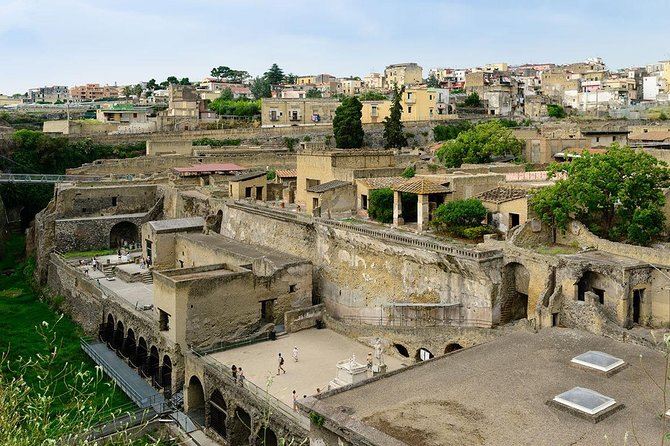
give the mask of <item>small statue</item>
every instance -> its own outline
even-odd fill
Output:
[[[383,357],[383,350],[380,339],[378,337],[377,339],[374,346],[375,350],[375,357],[377,360],[378,365],[382,365],[384,364]]]

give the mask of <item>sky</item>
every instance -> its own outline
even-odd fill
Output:
[[[619,0],[541,0],[532,1],[496,0],[335,0],[319,1],[285,0],[0,0],[0,94],[24,93],[30,88],[53,85],[77,85],[88,83],[128,85],[155,78],[159,82],[171,75],[199,80],[208,75],[213,67],[222,65],[260,75],[275,62],[287,73],[302,75],[328,73],[337,76],[364,76],[370,72],[383,72],[386,65],[413,61],[424,67],[424,77],[431,67],[467,68],[496,62],[521,63],[570,63],[601,56],[610,69],[648,64],[670,58],[670,28],[667,24],[668,0],[644,0],[635,3]]]

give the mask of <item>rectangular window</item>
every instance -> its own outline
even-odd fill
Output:
[[[372,106],[371,109],[371,117],[377,117],[378,115],[378,110],[377,106]]]
[[[361,195],[361,208],[365,210],[369,209],[368,208],[368,199],[367,195]]]
[[[293,285],[289,285],[289,293],[295,293],[296,291],[296,284],[291,284]]]
[[[159,329],[162,331],[168,331],[169,329],[169,319],[170,315],[161,309],[160,308],[158,309],[159,313]]]
[[[117,206],[117,197],[112,197],[112,206]]]
[[[408,108],[408,113],[412,113],[412,108],[413,107],[409,106],[408,106],[407,110]]]
[[[251,198],[252,196],[252,187],[246,187],[245,190],[245,198]]]

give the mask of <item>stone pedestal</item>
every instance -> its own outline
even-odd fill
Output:
[[[427,228],[429,220],[429,195],[423,195],[419,194],[417,202],[417,231],[420,232]]]
[[[357,362],[356,362],[354,358],[341,361],[336,364],[337,370],[335,379],[329,382],[329,389],[333,389],[348,385],[357,383],[367,379],[367,367],[364,365]]]
[[[387,365],[385,364],[373,364],[372,367],[372,372],[373,376],[375,376],[379,374],[382,374],[387,372]]]
[[[405,224],[402,216],[402,208],[401,193],[397,191],[394,191],[393,215],[393,226],[397,227],[397,226]]]

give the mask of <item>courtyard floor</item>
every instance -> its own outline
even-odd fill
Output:
[[[316,388],[327,391],[329,382],[336,377],[336,362],[350,358],[355,353],[357,363],[365,364],[368,352],[374,352],[374,348],[353,340],[328,329],[309,329],[283,336],[274,341],[264,342],[208,355],[212,358],[228,366],[236,365],[243,368],[245,378],[261,388],[266,388],[270,380],[269,393],[289,406],[292,407],[292,392],[295,388],[299,398],[316,394]],[[404,367],[399,359],[385,355],[384,359],[388,372]],[[284,368],[287,372],[277,376],[278,352],[285,358]],[[292,357],[292,351],[295,345],[299,349],[299,361],[295,362]]]

